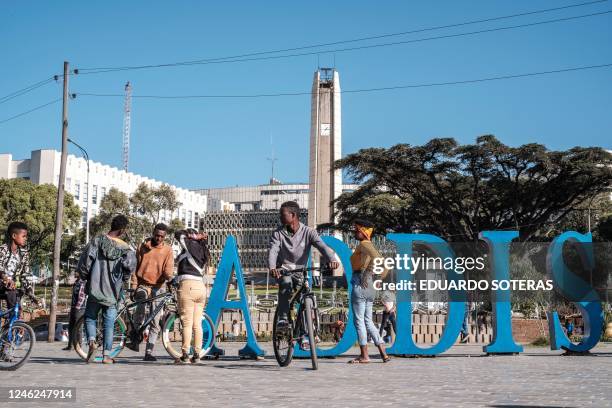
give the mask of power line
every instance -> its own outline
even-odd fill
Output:
[[[62,98],[59,98],[52,101],[46,103],[42,105],[36,107],[24,112],[20,113],[16,115],[0,121],[0,125],[1,124],[28,114],[43,108],[50,105],[54,104],[62,100]]]
[[[34,90],[43,86],[53,81],[54,77],[51,77],[28,86],[19,90],[13,92],[0,98],[0,104],[4,103],[19,96],[23,95]]]
[[[131,70],[158,68],[181,66],[214,64],[251,61],[286,58],[338,52],[344,52],[372,48],[384,47],[403,44],[472,35],[505,30],[527,27],[591,17],[611,13],[612,10],[601,12],[542,21],[538,22],[481,30],[470,32],[394,42],[318,51],[261,57],[256,57],[260,55],[300,50],[368,40],[435,30],[493,21],[527,15],[541,13],[572,7],[588,5],[608,1],[606,0],[597,1],[555,8],[516,14],[441,26],[432,27],[399,33],[394,33],[322,44],[310,45],[277,50],[265,51],[208,59],[148,65],[114,67],[80,68],[76,71],[82,75]]]
[[[410,84],[382,87],[347,90],[342,90],[338,92],[342,94],[374,92],[414,88],[420,88],[444,86],[467,84],[530,77],[593,69],[612,67],[612,63],[604,64],[564,68],[544,71],[516,74],[512,74],[483,78],[442,82],[436,82],[416,84]],[[286,92],[280,93],[222,95],[132,95],[133,98],[148,99],[190,99],[213,98],[255,98],[311,95],[311,92]],[[105,94],[81,92],[75,94],[79,96],[104,97],[125,97],[121,94]]]

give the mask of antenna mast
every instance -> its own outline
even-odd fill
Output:
[[[123,168],[126,172],[128,171],[129,159],[130,134],[131,120],[131,98],[132,88],[129,81],[125,84],[125,98],[124,111],[123,134]]]

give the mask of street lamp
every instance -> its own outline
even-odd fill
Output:
[[[86,212],[86,237],[85,242],[88,243],[89,241],[90,229],[89,225],[90,207],[90,163],[89,156],[86,150],[81,146],[74,141],[68,137],[68,142],[72,143],[75,146],[81,151],[86,160],[87,168],[87,188],[86,195],[87,193]]]

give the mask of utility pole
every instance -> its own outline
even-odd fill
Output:
[[[64,195],[65,178],[68,146],[68,96],[69,62],[65,61],[63,73],[63,94],[62,117],[62,145],[59,177],[56,216],[55,236],[54,239],[52,287],[51,302],[48,327],[48,342],[54,342],[55,332],[59,281],[60,273],[60,264],[61,244],[63,229]]]

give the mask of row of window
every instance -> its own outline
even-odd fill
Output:
[[[73,194],[75,200],[77,201],[82,199],[82,202],[86,204],[88,203],[88,191],[89,191],[87,182],[83,183],[83,188],[81,193],[81,185],[80,181],[76,180],[74,185],[72,189],[72,182],[71,178],[66,178],[65,190]],[[106,195],[107,189],[106,187],[100,187],[100,189],[98,185],[93,185],[91,193],[92,194],[91,199],[91,204],[98,204],[98,199],[102,200],[102,198]]]

